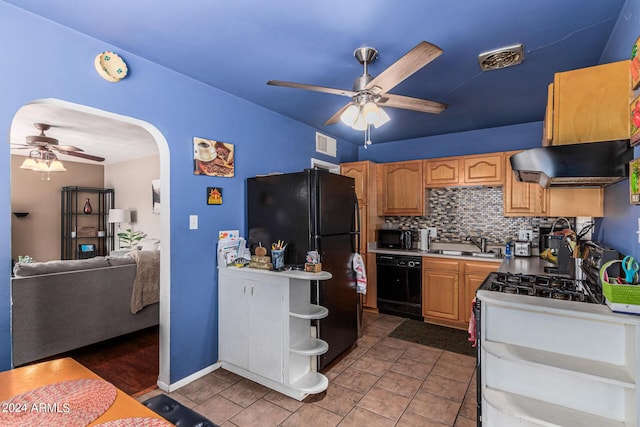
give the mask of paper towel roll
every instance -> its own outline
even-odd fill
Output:
[[[423,251],[428,251],[430,248],[429,230],[427,229],[419,229],[419,249]]]

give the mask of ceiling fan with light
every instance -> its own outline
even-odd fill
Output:
[[[39,135],[26,136],[26,144],[12,144],[14,149],[31,151],[20,167],[23,169],[30,169],[39,172],[57,172],[66,171],[63,165],[58,159],[55,152],[66,155],[73,156],[99,162],[105,161],[104,158],[84,153],[82,149],[78,147],[70,145],[59,145],[58,139],[52,137],[46,136],[44,132],[50,129],[52,125],[41,123],[34,123],[34,126],[40,131]],[[50,179],[47,173],[47,180]]]
[[[370,47],[357,48],[354,53],[355,58],[363,65],[363,74],[355,79],[352,91],[306,84],[275,80],[267,81],[268,85],[288,87],[351,97],[351,101],[345,105],[326,121],[323,125],[331,125],[341,121],[354,129],[365,132],[365,148],[371,144],[370,137],[370,125],[378,128],[390,120],[389,115],[380,107],[387,107],[412,110],[426,113],[437,114],[448,108],[446,104],[428,100],[388,93],[393,88],[443,53],[442,49],[424,40],[377,76],[373,77],[368,72],[368,66],[378,57],[378,51]]]

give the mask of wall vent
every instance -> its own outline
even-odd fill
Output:
[[[330,137],[326,135],[316,132],[316,152],[318,152],[329,156],[336,157],[336,139]]]

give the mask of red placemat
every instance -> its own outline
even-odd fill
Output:
[[[117,390],[113,385],[103,380],[93,379],[77,379],[50,384],[18,395],[0,402],[0,426],[6,427],[85,426],[99,417],[112,405],[116,398]]]
[[[136,417],[134,418],[127,418],[110,421],[98,425],[95,427],[173,427],[174,425],[162,419],[149,417]]]

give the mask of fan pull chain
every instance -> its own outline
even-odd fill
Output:
[[[367,146],[372,144],[370,136],[371,134],[371,125],[367,124],[367,126],[365,130],[365,139],[364,148],[366,149],[369,147]]]

